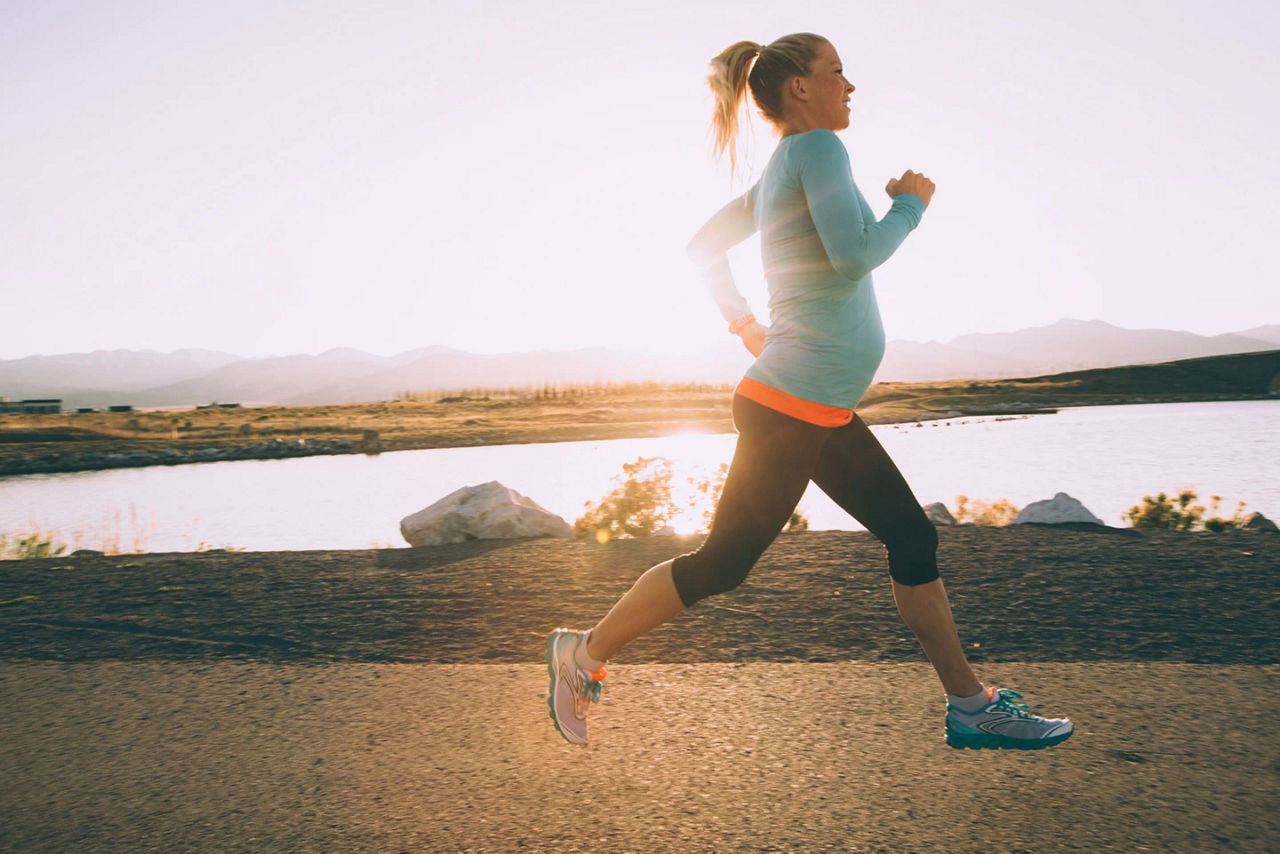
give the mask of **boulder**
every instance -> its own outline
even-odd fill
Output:
[[[530,499],[495,481],[476,486],[463,487],[424,509],[405,517],[400,523],[401,534],[414,547],[461,542],[480,539],[503,539],[546,536],[572,538],[572,529],[562,518],[549,512]]]
[[[1246,517],[1240,525],[1241,529],[1274,532],[1280,532],[1276,524],[1259,512],[1253,512]]]
[[[1034,502],[1026,506],[1014,520],[1012,524],[1063,524],[1082,523],[1103,526],[1103,522],[1089,511],[1078,501],[1065,493],[1059,492],[1052,499]]]
[[[935,502],[923,507],[925,515],[934,526],[953,526],[957,524],[955,519],[943,503],[939,502]]]

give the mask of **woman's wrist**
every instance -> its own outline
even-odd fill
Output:
[[[749,314],[734,320],[729,324],[729,330],[732,335],[740,335],[757,322],[753,314]]]

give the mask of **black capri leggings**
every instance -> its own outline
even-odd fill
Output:
[[[767,407],[736,394],[732,403],[733,422],[740,436],[707,539],[695,552],[676,558],[671,569],[678,595],[687,608],[701,599],[736,588],[789,520],[810,479],[887,547],[890,576],[903,585],[920,585],[939,578],[936,562],[937,534],[898,469],[873,434],[855,413],[852,422],[839,428],[819,427]]]

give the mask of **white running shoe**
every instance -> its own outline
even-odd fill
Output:
[[[988,704],[977,712],[969,713],[948,704],[946,719],[946,744],[959,749],[1011,749],[1032,750],[1052,746],[1069,738],[1073,731],[1073,725],[1069,719],[1045,719],[1030,713],[1027,705],[1017,702],[1023,697],[1015,691],[991,687],[986,689]]]
[[[587,743],[586,711],[591,702],[599,703],[603,679],[608,675],[603,667],[592,673],[578,666],[575,655],[579,644],[585,642],[585,632],[561,628],[553,631],[547,640],[545,656],[549,675],[549,688],[547,700],[551,718],[560,734],[571,743]]]

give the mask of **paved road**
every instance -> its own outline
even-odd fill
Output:
[[[1280,754],[1274,728],[1278,666],[1114,662],[986,665],[987,677],[1027,692],[1044,712],[1067,712],[1078,722],[1077,736],[1057,749],[1035,753],[951,751],[941,744],[937,689],[926,666],[894,663],[639,664],[614,668],[587,748],[562,743],[545,716],[543,671],[537,665],[327,664],[0,661],[0,698],[5,736],[0,742],[0,848],[15,851],[120,851],[543,850],[566,851],[1257,851],[1280,850],[1277,789]]]

